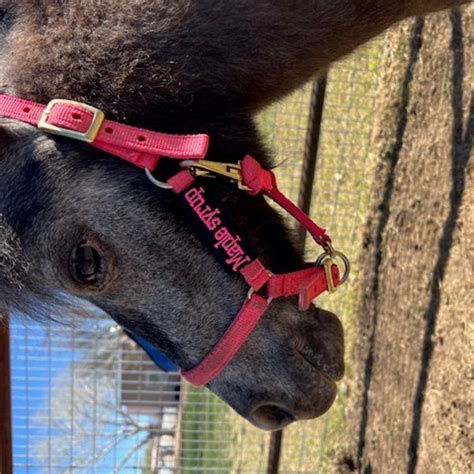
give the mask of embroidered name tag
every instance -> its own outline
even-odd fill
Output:
[[[253,260],[242,247],[241,237],[237,234],[229,229],[229,225],[224,223],[224,217],[221,210],[217,207],[208,203],[209,199],[205,195],[205,191],[203,187],[191,187],[184,195],[185,200],[199,220],[202,222],[209,233],[211,238],[211,243],[214,249],[224,252],[224,261],[234,272],[238,272],[245,264],[249,263]]]

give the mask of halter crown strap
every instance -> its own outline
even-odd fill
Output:
[[[122,124],[105,118],[103,113],[99,109],[77,102],[57,99],[52,101],[46,106],[30,101],[0,94],[0,115],[31,124],[47,132],[71,138],[89,143],[93,146],[132,163],[138,167],[154,170],[161,156],[180,160],[189,159],[197,160],[202,159],[206,156],[209,144],[209,136],[204,134],[188,135],[174,135],[155,132]]]

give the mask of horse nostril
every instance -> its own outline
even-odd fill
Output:
[[[295,417],[285,409],[279,406],[271,404],[266,404],[260,406],[253,411],[250,416],[251,421],[259,427],[266,430],[277,430],[283,428],[295,420]]]

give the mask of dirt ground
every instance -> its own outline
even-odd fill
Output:
[[[385,46],[386,58],[378,111],[380,121],[374,137],[373,149],[378,159],[369,220],[366,232],[361,301],[348,415],[350,423],[346,441],[339,458],[338,472],[359,471],[365,473],[474,473],[473,397],[474,317],[474,164],[472,148],[474,122],[474,4],[465,9],[404,23],[387,34]]]

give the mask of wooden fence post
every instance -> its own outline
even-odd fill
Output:
[[[305,213],[309,214],[311,209],[311,203],[316,172],[316,167],[321,133],[322,121],[325,100],[327,81],[326,73],[314,82],[311,94],[310,111],[306,136],[305,150],[303,160],[303,164],[299,188],[299,192],[298,205]],[[271,434],[267,467],[267,474],[278,474],[279,470],[283,439],[283,431],[278,431]],[[307,230],[300,225],[298,232],[298,245],[300,250],[304,254]]]
[[[0,316],[0,474],[12,474],[13,470],[12,435],[11,385],[10,370],[10,342],[9,319],[8,315]]]

